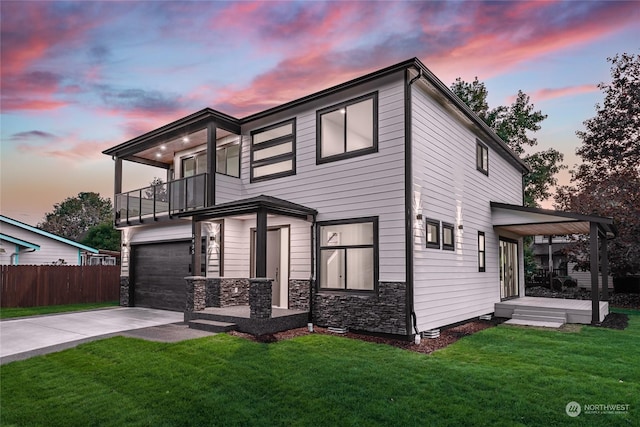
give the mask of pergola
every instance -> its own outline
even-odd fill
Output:
[[[522,236],[549,235],[568,235],[581,234],[589,236],[590,244],[591,297],[592,303],[592,324],[599,323],[599,298],[598,273],[602,273],[602,300],[608,300],[608,260],[606,240],[616,236],[617,231],[612,218],[520,206],[495,202],[491,202],[492,217],[494,228]]]

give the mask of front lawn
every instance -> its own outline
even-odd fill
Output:
[[[258,343],[222,334],[216,336],[170,344],[120,337],[84,344],[74,349],[0,366],[1,402],[0,421],[2,425],[194,425],[296,425],[305,426],[367,425],[538,426],[569,425],[624,426],[640,424],[640,312],[629,311],[629,327],[624,331],[585,327],[576,332],[528,329],[500,325],[477,333],[429,356],[384,345],[338,337],[314,334],[271,344]],[[612,404],[629,405],[629,409],[617,414],[584,413],[587,407]],[[585,407],[576,419],[565,414],[565,406],[573,400]]]
[[[85,303],[61,305],[29,307],[24,308],[20,307],[12,308],[8,308],[4,307],[0,309],[0,319],[20,317],[49,314],[96,309],[120,305],[118,301],[111,301],[113,302],[91,303]]]

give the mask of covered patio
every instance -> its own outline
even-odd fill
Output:
[[[606,240],[616,237],[617,232],[612,218],[566,212],[491,202],[492,217],[494,229],[521,237],[540,235],[547,236],[580,234],[589,236],[590,246],[589,256],[591,279],[591,301],[546,298],[520,297],[496,303],[495,316],[509,317],[514,320],[531,321],[558,323],[585,323],[600,324],[608,312],[608,261]],[[600,300],[599,275],[602,274],[602,300]]]
[[[315,223],[317,212],[313,209],[271,196],[260,195],[183,213],[179,216],[192,219],[192,265],[202,265],[204,255],[203,246],[208,243],[197,237],[202,235],[201,230],[207,221],[222,219],[247,222],[239,235],[244,236],[250,231],[253,237],[234,237],[234,239],[244,239],[243,244],[239,249],[252,262],[233,272],[239,276],[219,271],[213,275],[187,277],[187,306],[183,317],[191,328],[220,332],[234,329],[256,335],[273,333],[307,325],[310,315],[311,287],[300,285],[301,280],[291,277],[288,272],[291,255],[289,244],[289,227],[283,244],[278,236],[277,245],[269,244],[268,234],[272,229],[271,220],[287,221],[285,227],[304,224],[306,234],[310,235],[310,226]],[[279,261],[284,246],[285,250],[285,268],[278,270],[283,264],[268,261],[276,252]],[[284,300],[285,304],[277,303]]]

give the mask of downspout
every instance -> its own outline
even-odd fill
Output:
[[[10,263],[11,265],[19,265],[19,255],[21,251],[20,250],[18,245],[16,245],[16,250],[10,257]],[[29,253],[34,252],[37,250],[32,248],[29,248],[25,250],[24,249],[23,253]],[[14,258],[15,260],[15,264],[14,263]]]
[[[419,335],[417,324],[417,317],[414,310],[413,277],[414,273],[413,264],[413,208],[412,206],[413,196],[412,143],[412,112],[411,85],[423,76],[423,72],[421,67],[417,67],[417,75],[407,82],[408,68],[405,72],[405,170],[405,236],[406,270],[406,332],[409,337],[412,327],[416,335]]]
[[[310,286],[309,291],[309,313],[308,322],[309,330],[312,331],[313,326],[313,312],[314,300],[313,296],[316,285],[314,282],[316,268],[315,245],[315,236],[316,216],[314,213],[313,217],[313,221],[310,227],[310,249],[311,267],[311,271],[309,283]]]

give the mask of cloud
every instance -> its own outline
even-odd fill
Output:
[[[112,140],[89,140],[81,138],[74,134],[62,136],[57,136],[48,132],[35,130],[34,131],[20,132],[11,136],[10,140],[16,142],[16,149],[21,152],[26,154],[47,157],[52,157],[69,161],[84,160],[90,158],[99,158],[103,150],[113,145]]]
[[[571,86],[559,88],[544,88],[539,90],[532,93],[531,98],[537,101],[547,100],[562,97],[568,97],[582,94],[586,93],[595,92],[599,90],[596,84],[586,85]]]
[[[51,133],[43,131],[37,130],[28,131],[20,132],[11,135],[9,139],[12,141],[28,141],[33,139],[50,140],[56,140],[57,136]]]
[[[153,90],[133,89],[125,89],[119,90],[104,86],[101,86],[102,91],[101,96],[104,102],[111,108],[120,109],[129,112],[135,112],[144,114],[149,113],[164,113],[177,111],[181,109],[180,96],[172,95]]]
[[[469,70],[485,79],[511,70],[528,62],[581,45],[634,24],[640,9],[631,3],[616,3],[604,5],[597,3],[534,2],[478,2],[450,3],[443,2],[371,3],[364,4],[356,2],[296,4],[287,11],[280,3],[232,3],[215,17],[227,23],[234,29],[256,38],[258,49],[278,52],[282,57],[273,67],[260,73],[244,86],[206,87],[201,86],[188,95],[188,99],[209,99],[214,108],[232,114],[250,114],[300,97],[396,62],[415,56],[419,57],[445,81],[451,80]],[[375,36],[370,31],[376,27]]]

